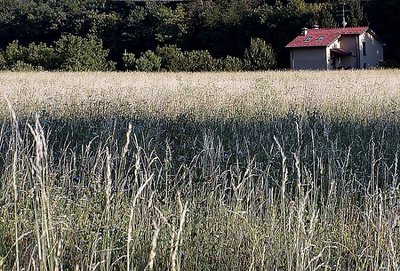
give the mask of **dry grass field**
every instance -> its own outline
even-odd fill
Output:
[[[174,118],[180,114],[191,114],[196,120],[221,119],[248,119],[284,116],[290,112],[302,115],[314,111],[331,118],[372,119],[383,117],[396,117],[400,111],[399,97],[400,73],[396,70],[384,70],[380,71],[342,71],[326,73],[322,72],[278,72],[256,73],[159,73],[150,75],[146,73],[0,73],[0,91],[7,95],[18,113],[25,115],[41,111],[55,117],[86,117],[94,114],[126,116],[143,113],[150,116]],[[7,103],[1,102],[1,113],[8,115]]]
[[[3,120],[0,129],[0,270],[297,270],[400,270],[400,184],[399,180],[400,124],[400,70],[378,70],[371,71],[233,73],[0,73],[0,114]]]

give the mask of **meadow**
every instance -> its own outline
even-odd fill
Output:
[[[0,73],[0,114],[2,119],[0,133],[0,270],[297,270],[400,270],[400,184],[399,180],[400,96],[400,70],[369,70],[363,71],[308,72],[202,73]]]

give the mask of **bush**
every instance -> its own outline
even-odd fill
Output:
[[[52,68],[54,61],[54,51],[45,44],[41,43],[37,45],[33,43],[26,47],[21,46],[18,41],[13,41],[7,46],[5,51],[0,54],[0,69],[6,69],[14,71],[34,71]]]
[[[59,63],[59,69],[67,71],[107,71],[115,69],[115,63],[107,60],[109,50],[103,48],[102,41],[93,36],[90,35],[85,38],[68,34],[61,37],[55,44],[55,50]]]
[[[20,46],[18,41],[17,40],[8,44],[5,50],[2,55],[3,55],[3,64],[5,69],[10,69],[15,65],[16,65],[18,61],[22,61],[25,59],[25,55],[24,48]]]
[[[209,71],[213,71],[218,70],[218,61],[212,57],[208,50],[200,50],[196,51],[184,52],[182,62],[182,70],[192,72]]]
[[[399,63],[392,59],[388,59],[390,60],[383,60],[378,63],[378,68],[398,68],[400,67],[400,63]]]
[[[132,71],[136,69],[136,58],[135,54],[131,53],[125,53],[122,58],[124,69],[127,71]]]
[[[40,43],[38,44],[32,43],[27,46],[29,47],[24,48],[25,54],[25,59],[24,57],[25,62],[30,64],[34,67],[39,67],[46,70],[53,70],[58,68],[57,65],[57,61],[55,52],[53,48],[52,47],[48,47],[45,43]]]
[[[175,45],[167,45],[165,46],[156,48],[156,53],[161,59],[161,69],[165,71],[171,71],[173,72],[182,70],[182,63],[184,55],[180,48],[179,48]]]
[[[153,51],[149,50],[145,51],[147,52],[141,54],[140,58],[137,59],[136,64],[136,68],[138,71],[151,72],[156,71],[160,71],[161,65],[161,58],[154,53]]]
[[[60,38],[55,44],[55,48],[49,47],[44,43],[35,44],[33,42],[26,47],[20,46],[17,40],[9,44],[1,55],[0,60],[0,69],[7,69],[16,71],[39,70],[54,70],[77,71],[104,71],[114,69],[115,65],[113,62],[107,61],[108,51],[104,49],[101,41],[91,36],[84,38],[71,35],[67,35]]]
[[[274,52],[271,45],[267,44],[263,39],[255,38],[257,39],[251,39],[250,47],[247,49],[245,49],[244,58],[244,66],[246,70],[267,70],[276,67],[276,60]]]
[[[221,69],[225,71],[234,71],[232,72],[241,71],[242,69],[243,63],[241,59],[240,59],[236,57],[228,56],[224,59],[222,59],[222,65]]]
[[[4,52],[1,52],[0,50],[0,70],[2,70],[6,69],[6,62],[4,58]]]
[[[24,62],[20,60],[19,59],[16,63],[9,67],[9,70],[19,72],[39,71],[43,71],[43,67],[39,66],[35,66],[29,63]]]

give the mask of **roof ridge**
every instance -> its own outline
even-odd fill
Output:
[[[360,35],[368,31],[369,27],[365,26],[360,27],[336,28],[327,28],[309,29],[304,35],[299,35],[293,39],[290,43],[286,45],[286,48],[295,47],[325,47],[330,45],[336,40],[342,36],[356,35]]]
[[[359,28],[368,28],[368,26],[353,26],[351,27],[344,27],[346,28],[340,27],[335,27],[319,28],[315,30],[322,29],[344,29]],[[313,30],[311,29],[310,29],[308,30]]]

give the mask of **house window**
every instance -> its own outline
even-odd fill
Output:
[[[312,38],[310,35],[309,37],[308,37],[303,41],[306,42],[310,42]]]
[[[321,36],[316,40],[321,41],[325,39],[325,36]]]
[[[362,43],[363,56],[366,56],[366,43],[364,40]]]

